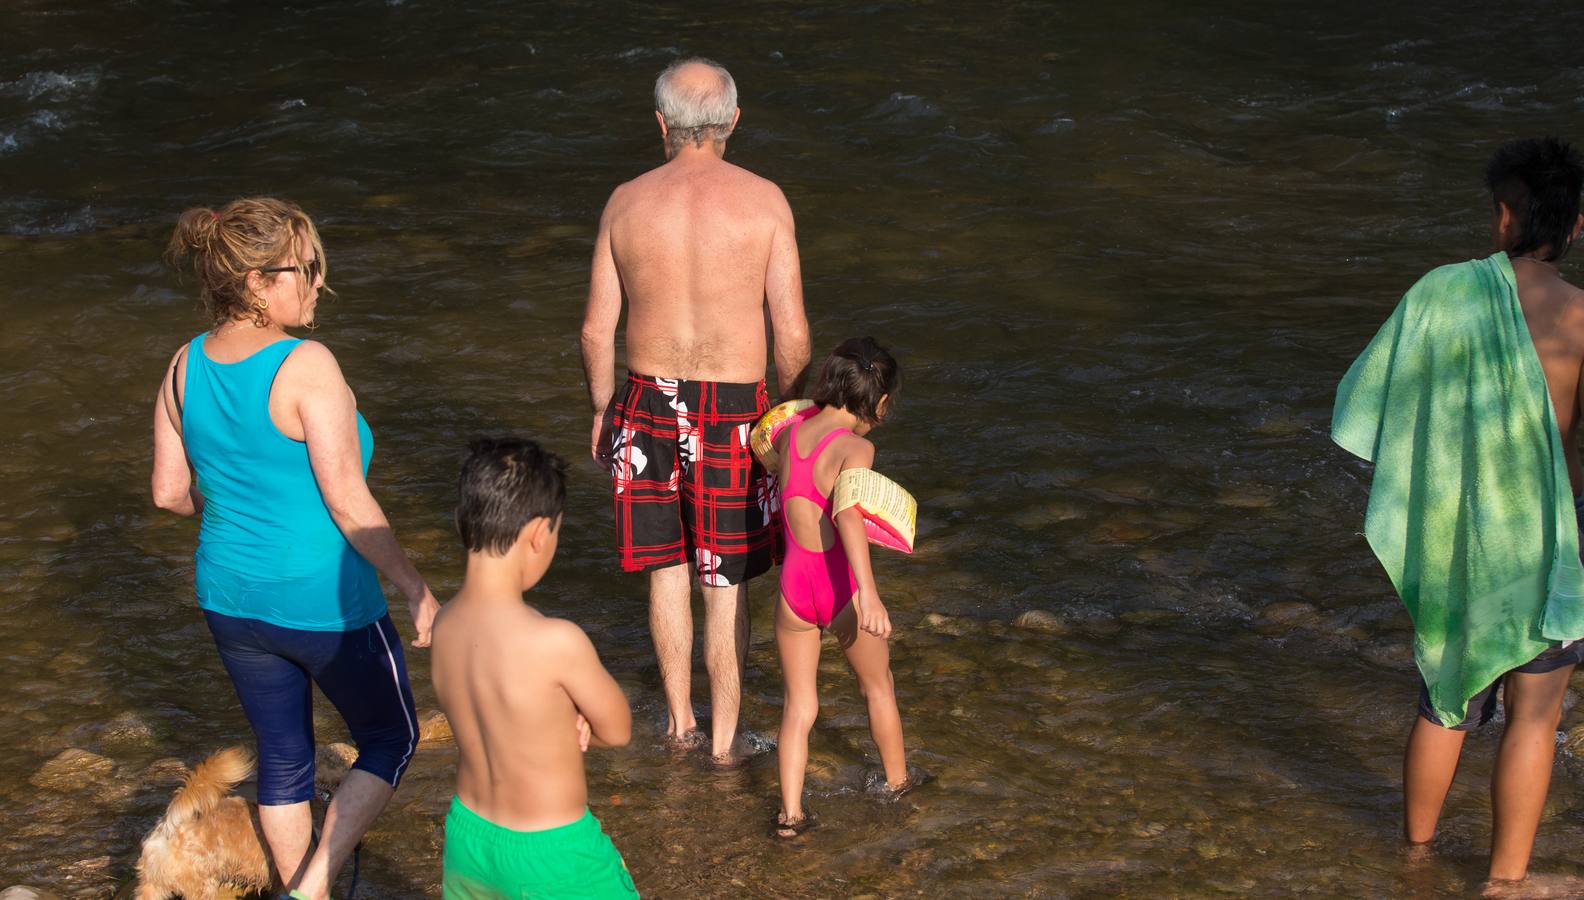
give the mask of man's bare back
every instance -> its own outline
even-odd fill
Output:
[[[646,374],[695,380],[752,383],[764,377],[766,364],[765,297],[801,306],[797,255],[791,210],[775,184],[710,154],[686,154],[615,189],[607,207],[602,227],[608,234],[611,254],[629,303],[626,338],[629,369]]]
[[[1517,283],[1518,299],[1544,372],[1567,458],[1569,473],[1575,496],[1584,491],[1584,482],[1576,440],[1580,409],[1584,403],[1582,370],[1584,366],[1584,291],[1566,282],[1554,265],[1525,256],[1510,258]]]
[[[624,715],[627,709],[619,687],[601,665],[587,636],[573,622],[545,617],[515,596],[490,596],[465,589],[440,612],[434,632],[431,675],[436,694],[456,736],[459,752],[457,792],[466,807],[504,828],[526,831],[557,827],[580,819],[587,807],[587,792],[578,725],[579,709],[585,709],[597,724],[599,714],[618,702]]]
[[[628,370],[652,376],[750,384],[764,378],[767,359],[765,322],[767,310],[776,338],[778,373],[785,391],[807,361],[807,337],[793,215],[778,186],[706,151],[681,152],[669,162],[615,189],[601,220],[591,280],[590,315],[593,319],[598,298],[615,302],[617,314],[623,293],[628,305],[626,340]]]

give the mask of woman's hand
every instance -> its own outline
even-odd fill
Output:
[[[412,646],[416,648],[430,647],[433,622],[439,610],[439,604],[427,585],[423,585],[421,597],[409,600],[409,608],[414,624],[417,636],[412,642]]]
[[[877,590],[860,588],[855,600],[858,607],[859,628],[883,640],[888,639],[892,631],[892,627],[887,611],[881,602]]]

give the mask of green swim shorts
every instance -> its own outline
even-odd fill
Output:
[[[597,820],[588,809],[579,820],[563,826],[537,831],[517,831],[501,827],[468,809],[458,797],[454,797],[446,819],[442,885],[444,900],[488,900],[528,898],[635,898],[639,896],[623,860]]]

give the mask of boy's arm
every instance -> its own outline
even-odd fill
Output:
[[[620,687],[602,665],[594,647],[585,633],[573,623],[563,621],[555,635],[560,683],[571,699],[579,714],[587,721],[590,732],[589,745],[599,747],[617,747],[627,745],[631,736],[631,715],[627,700]]]

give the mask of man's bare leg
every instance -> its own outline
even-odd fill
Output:
[[[1492,881],[1515,881],[1525,877],[1550,781],[1555,753],[1557,725],[1560,721],[1563,699],[1573,667],[1569,666],[1544,674],[1509,673],[1505,682],[1507,721],[1495,762],[1491,785],[1493,824],[1492,850],[1489,874]]]
[[[1407,743],[1404,761],[1404,835],[1409,844],[1426,844],[1434,838],[1439,818],[1456,771],[1466,732],[1445,728],[1417,715]]]
[[[282,883],[287,890],[295,889],[300,872],[309,859],[312,842],[312,814],[309,801],[282,805],[260,805],[258,809],[260,824]]]
[[[706,663],[710,679],[712,726],[712,756],[719,761],[729,761],[733,759],[741,699],[741,680],[746,658],[749,633],[746,584],[727,587],[706,587],[702,589],[706,610],[705,644]]]
[[[650,572],[650,625],[668,710],[667,738],[674,740],[685,740],[697,727],[691,700],[693,625],[691,605],[691,584],[688,567],[683,563]]]
[[[331,884],[354,849],[393,795],[395,789],[382,779],[366,771],[355,769],[350,771],[337,790],[326,813],[321,841],[308,863],[301,871],[297,890],[313,900],[327,900]]]

